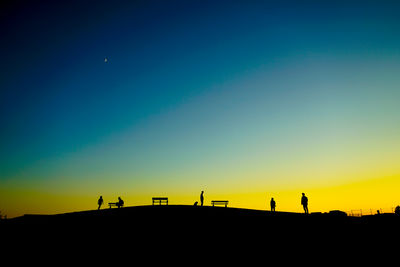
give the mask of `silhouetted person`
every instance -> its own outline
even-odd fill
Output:
[[[302,205],[305,212],[305,214],[308,214],[309,213],[308,206],[308,199],[305,195],[305,193],[302,193],[301,204]]]
[[[101,206],[103,203],[104,202],[102,196],[100,196],[100,198],[98,200],[98,211],[101,207]]]
[[[400,206],[396,206],[394,214],[395,213],[396,215],[400,215]]]
[[[201,206],[203,206],[204,200],[204,194],[203,196],[204,192],[205,191],[201,191],[200,198]]]
[[[271,198],[270,205],[272,213],[273,212],[275,212],[276,203],[274,199],[275,198]]]
[[[116,204],[119,209],[121,207],[124,206],[124,202],[119,196],[118,198],[118,202]]]

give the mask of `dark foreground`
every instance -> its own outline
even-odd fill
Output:
[[[191,259],[199,257],[198,261],[214,259],[234,262],[242,256],[250,254],[254,257],[284,257],[280,259],[292,260],[296,257],[308,257],[335,255],[334,257],[347,256],[353,259],[353,254],[365,256],[375,257],[369,253],[376,253],[383,249],[388,257],[392,248],[396,249],[399,245],[400,217],[393,214],[386,214],[356,218],[333,214],[303,214],[278,212],[274,213],[256,210],[216,207],[200,207],[177,205],[168,206],[142,206],[79,212],[55,215],[27,215],[1,222],[0,227],[2,237],[12,248],[19,249],[23,248],[34,251],[36,255],[60,255],[61,257],[77,255],[84,255],[99,259],[126,257],[137,257],[150,262],[164,262],[168,254],[168,261],[181,260],[183,255]]]

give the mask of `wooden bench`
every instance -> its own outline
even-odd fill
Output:
[[[226,208],[228,204],[228,201],[226,200],[212,200],[211,203],[213,207],[216,205],[225,205]]]
[[[121,204],[118,202],[111,202],[109,203],[108,204],[110,209],[111,209],[113,205],[114,206],[119,208],[123,206],[123,204]]]
[[[167,206],[168,204],[168,198],[166,197],[153,197],[152,199],[152,203],[154,206],[155,202],[158,202],[160,206],[163,202],[166,203]]]

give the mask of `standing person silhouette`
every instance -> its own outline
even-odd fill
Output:
[[[200,198],[201,206],[203,206],[204,200],[204,194],[203,196],[204,192],[205,191],[201,191]]]
[[[98,211],[101,207],[101,206],[103,203],[104,202],[102,196],[100,196],[100,198],[98,200]]]
[[[308,206],[308,199],[305,195],[305,193],[302,193],[301,204],[302,205],[305,212],[305,214],[308,214],[309,213]]]
[[[274,199],[275,198],[271,198],[270,204],[271,210],[271,212],[275,212],[276,203]]]

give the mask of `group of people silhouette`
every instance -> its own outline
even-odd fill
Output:
[[[307,214],[309,213],[308,206],[308,199],[304,192],[303,194],[302,192],[301,203],[301,204],[303,207],[305,214]],[[275,212],[276,204],[274,198],[271,198],[270,203],[271,212]],[[120,198],[122,197],[118,197],[118,202],[114,203],[118,208],[122,207],[124,205],[124,201]],[[103,205],[104,201],[102,196],[100,196],[100,198],[98,200],[98,209],[99,211],[102,205]],[[200,205],[203,206],[204,204],[204,191],[201,191],[200,198]],[[194,205],[197,206],[198,202],[196,201]]]
[[[308,205],[308,197],[304,194],[306,193],[302,193],[301,202],[301,204],[303,207],[305,214],[309,214]],[[271,198],[270,202],[271,212],[275,212],[276,204],[275,200],[273,199],[275,198]]]
[[[120,198],[122,197],[118,197],[118,201],[112,204],[114,204],[119,208],[123,206],[124,206],[124,201]],[[104,201],[102,196],[100,196],[100,198],[98,200],[98,209],[99,211],[102,205],[103,205]]]

